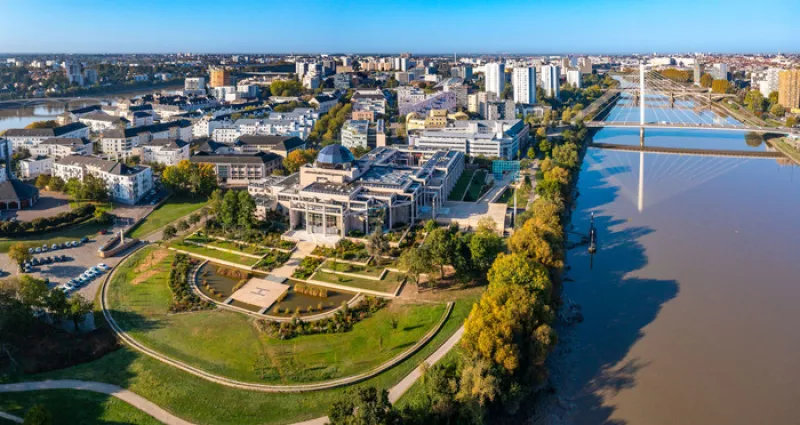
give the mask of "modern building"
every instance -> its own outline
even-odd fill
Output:
[[[326,113],[338,104],[338,97],[329,95],[322,94],[315,96],[308,103],[316,108],[320,115]]]
[[[568,84],[575,88],[582,88],[582,78],[580,70],[576,69],[569,69],[566,74],[567,80],[567,84]]]
[[[369,234],[376,229],[389,230],[399,225],[410,224],[424,218],[435,218],[464,169],[464,156],[462,152],[418,150],[410,147],[397,148],[379,147],[356,161],[349,149],[339,145],[329,145],[322,149],[314,163],[304,165],[297,174],[272,182],[255,182],[255,191],[265,197],[256,204],[269,205],[289,215],[289,230],[284,237],[299,240],[318,240],[322,243],[332,243],[352,233]]]
[[[204,77],[189,77],[185,78],[184,85],[184,95],[188,96],[199,95],[206,95],[206,81]]]
[[[153,140],[158,139],[178,139],[187,141],[192,140],[193,131],[191,122],[187,120],[179,120],[145,126],[128,128],[123,130],[115,129],[109,130],[103,133],[100,144],[102,152],[116,158],[124,158],[130,155],[134,147],[148,143]]]
[[[485,115],[484,119],[489,120],[512,120],[516,118],[514,101],[510,99],[500,100],[487,102],[485,105]]]
[[[50,174],[53,166],[54,160],[52,157],[42,156],[32,156],[18,161],[18,176],[26,180],[35,178],[42,174]]]
[[[800,108],[800,70],[796,69],[792,70],[787,70],[779,72],[779,96],[778,103],[788,110]]]
[[[513,96],[514,103],[521,104],[536,104],[536,71],[534,67],[521,66],[514,68],[512,74]]]
[[[112,200],[128,204],[137,204],[153,187],[153,176],[151,168],[146,166],[128,166],[124,163],[87,156],[75,156],[71,155],[57,160],[53,165],[53,175],[67,181],[74,177],[82,182],[85,176],[90,175],[102,179],[105,183]]]
[[[78,121],[88,126],[91,132],[99,133],[112,128],[118,128],[122,129],[126,128],[130,125],[130,121],[123,117],[119,117],[99,112],[94,112],[81,116]]]
[[[693,82],[695,86],[700,86],[703,70],[702,64],[698,61],[695,61],[694,65],[693,66]]]
[[[560,70],[558,66],[554,65],[544,65],[542,68],[542,87],[547,97],[559,98],[560,80]]]
[[[67,138],[89,138],[89,127],[83,123],[77,122],[54,128],[28,129],[8,129],[3,137],[12,143],[12,151],[18,151],[22,149],[30,149],[43,141],[54,137]]]
[[[416,135],[409,135],[409,145],[419,149],[444,150],[451,150],[465,153],[466,155],[511,160],[517,158],[519,149],[527,147],[529,125],[518,119],[511,120],[481,120],[455,121],[446,128],[438,129],[427,129]]]
[[[144,145],[140,145],[137,149],[141,152],[140,157],[144,163],[155,163],[167,166],[172,166],[177,165],[180,161],[190,159],[190,154],[189,143],[179,139],[155,139]]]
[[[417,113],[423,115],[434,109],[438,110],[445,109],[451,112],[455,112],[457,101],[457,95],[455,91],[439,91],[434,93],[428,94],[422,90],[414,87],[402,87],[397,90],[397,99],[400,115],[406,115],[410,113]]]
[[[272,171],[281,167],[282,163],[282,157],[273,153],[260,152],[255,154],[199,154],[193,155],[190,159],[191,162],[201,164],[209,164],[213,166],[216,176],[221,183],[234,186],[241,185],[246,185],[250,182],[259,180],[270,175]]]
[[[719,80],[728,80],[728,68],[727,64],[723,63],[715,63],[712,67],[711,73],[714,79]]]
[[[226,68],[214,67],[210,69],[210,79],[209,86],[212,88],[227,86],[229,86],[232,84],[230,72]]]
[[[352,111],[357,112],[364,112],[362,111],[372,112],[376,114],[384,115],[386,111],[386,107],[388,102],[386,95],[381,89],[377,88],[378,89],[360,89],[355,91],[351,97]]]
[[[93,152],[93,143],[87,139],[79,138],[59,138],[49,138],[44,140],[37,145],[30,148],[30,154],[37,156],[45,156],[55,158],[56,160],[70,155],[91,155]]]
[[[384,131],[384,120],[378,119],[375,123],[367,120],[349,120],[344,123],[341,132],[341,145],[349,149],[354,149],[358,148],[363,149],[369,148],[372,149],[382,146],[386,146],[386,137]]]
[[[485,91],[493,93],[501,97],[505,87],[505,65],[502,63],[488,63],[485,67]]]

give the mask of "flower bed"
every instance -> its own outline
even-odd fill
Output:
[[[321,258],[313,257],[305,257],[298,266],[293,273],[292,277],[304,280],[309,278],[315,271],[325,260]]]

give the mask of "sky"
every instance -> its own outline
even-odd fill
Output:
[[[494,54],[625,53],[740,52],[787,53],[800,52],[800,0],[470,0],[450,1],[428,0],[212,0],[0,0],[0,53],[7,53],[338,53],[483,53]]]

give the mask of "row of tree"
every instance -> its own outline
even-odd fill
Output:
[[[87,314],[93,312],[93,303],[87,300],[78,293],[68,298],[61,289],[49,289],[46,281],[27,275],[22,275],[18,277],[8,278],[0,281],[0,345],[1,351],[8,353],[13,346],[28,336],[27,332],[42,313],[46,313],[55,323],[65,320],[72,321],[76,331]]]
[[[315,124],[307,139],[309,144],[322,146],[334,143],[338,140],[339,134],[343,125],[349,118],[352,108],[352,104],[348,102],[346,103],[340,103],[336,105],[319,119]]]
[[[177,165],[171,166],[167,166],[162,173],[161,180],[164,185],[177,193],[189,195],[193,197],[198,196],[208,196],[218,187],[217,178],[214,168],[211,164],[199,163],[194,163],[188,160],[182,160]]]

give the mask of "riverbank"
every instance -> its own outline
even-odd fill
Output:
[[[92,100],[98,97],[113,97],[132,94],[136,95],[141,94],[147,94],[161,90],[173,90],[183,88],[183,83],[176,81],[170,81],[155,84],[131,86],[123,86],[115,88],[98,88],[97,91],[90,91],[73,94],[60,94],[56,96],[45,96],[40,102],[45,103],[55,101],[61,98],[72,98],[69,103],[76,102],[85,102],[84,98]],[[10,98],[6,99],[0,99],[0,110],[4,110],[20,108],[20,104],[15,101],[24,102],[30,100],[26,98]]]
[[[800,165],[800,152],[785,141],[785,138],[777,138],[775,139],[764,139],[768,144],[783,154],[797,164]]]

